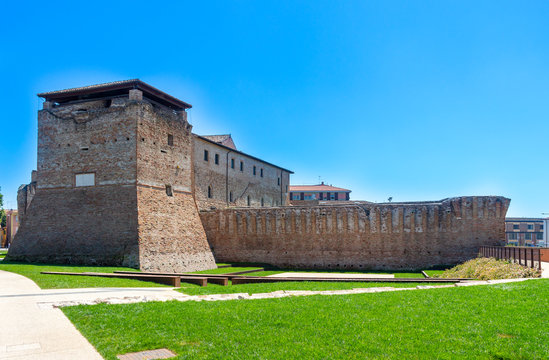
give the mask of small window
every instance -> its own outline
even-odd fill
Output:
[[[219,154],[215,154],[214,161],[217,166],[219,163]]]
[[[208,198],[212,198],[212,187],[210,186],[208,186],[207,194]]]
[[[75,185],[76,187],[95,186],[95,173],[84,173],[82,174],[76,174],[75,177]]]
[[[539,228],[541,229],[539,230],[543,230],[544,229],[544,225],[542,223]]]
[[[528,230],[533,230],[533,224],[528,224],[527,226]]]
[[[536,239],[538,240],[542,240],[543,238],[543,233],[537,233],[536,235]]]
[[[243,161],[240,161],[240,171],[242,172],[244,168]]]
[[[280,186],[280,177],[278,177],[277,181],[277,185]]]
[[[531,240],[532,237],[530,236],[533,234],[529,233],[526,233],[525,236],[525,240]]]
[[[253,175],[256,176],[256,166],[253,166]]]
[[[165,188],[166,188],[166,192],[167,196],[168,196],[172,197],[173,195],[173,190],[171,185],[166,185]]]
[[[517,238],[517,234],[515,233],[509,233],[508,235],[508,239],[511,240],[516,240]]]
[[[263,208],[264,204],[264,200],[265,199],[261,198],[261,205]]]
[[[168,134],[168,139],[167,141],[169,146],[173,146],[173,136],[172,134]]]
[[[235,161],[233,157],[231,160],[231,168],[234,169],[235,167]]]
[[[519,229],[519,225],[517,224],[513,224],[513,228],[514,230],[518,230]]]
[[[229,201],[232,202],[233,202],[233,195],[232,190],[229,194]]]
[[[209,157],[209,155],[208,150],[204,150],[204,161],[208,161]]]
[[[247,206],[250,206],[251,202],[250,196],[248,194],[247,199]]]
[[[260,177],[263,177],[263,168],[261,168],[260,171]]]

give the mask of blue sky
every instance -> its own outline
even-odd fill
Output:
[[[15,208],[17,186],[30,180],[30,171],[36,168],[36,112],[41,106],[38,92],[132,78],[139,78],[193,105],[189,118],[198,134],[231,133],[239,149],[294,171],[292,184],[309,184],[321,181],[352,190],[351,199],[377,201],[435,200],[457,195],[502,195],[512,199],[509,216],[538,216],[549,211],[547,140],[549,130],[549,1],[264,1],[178,1],[10,2],[3,5],[0,21],[0,120],[2,125],[0,185],[5,198],[5,207]]]

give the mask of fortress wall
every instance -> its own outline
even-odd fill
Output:
[[[461,197],[446,199],[439,202],[397,203],[378,204],[368,203],[321,206],[213,210],[201,212],[202,221],[217,261],[230,262],[262,262],[284,267],[313,268],[368,269],[424,269],[432,266],[457,264],[477,256],[479,245],[501,245],[504,240],[504,221],[510,200],[504,197],[486,196],[482,197]]]
[[[137,139],[137,191],[139,259],[141,270],[180,272],[211,269],[216,267],[215,261],[207,241],[206,235],[201,223],[196,203],[192,194],[192,173],[193,169],[192,154],[193,145],[190,125],[186,119],[186,113],[183,111],[176,114],[151,106],[144,106],[138,118]]]

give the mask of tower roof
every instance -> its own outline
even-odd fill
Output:
[[[56,102],[60,104],[78,100],[96,99],[101,98],[113,97],[126,94],[132,89],[137,89],[142,91],[145,97],[176,110],[185,110],[193,106],[176,98],[138,79],[126,80],[81,87],[41,93],[36,95],[43,98],[47,101]]]

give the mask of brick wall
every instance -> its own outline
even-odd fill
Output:
[[[192,151],[191,128],[184,113],[177,112],[136,96],[83,102],[54,107],[46,102],[38,117],[38,158],[36,192],[29,206],[21,191],[21,207],[27,207],[25,216],[8,254],[8,258],[36,262],[117,265],[136,267],[148,270],[171,271],[185,271],[215,268],[215,263],[199,219],[198,210],[192,196]],[[75,187],[75,174],[92,172],[96,178],[93,186]],[[168,134],[173,136],[173,145],[167,145]],[[171,192],[172,197],[166,192],[169,185]]]
[[[215,262],[203,229],[192,193],[192,141],[191,126],[187,121],[185,112],[175,113],[145,104],[139,116],[137,134],[137,191],[140,257],[141,269],[153,271],[191,271],[215,268]],[[168,142],[169,134],[172,141],[170,146]],[[167,186],[171,187],[171,193],[167,190]]]
[[[263,262],[286,267],[358,269],[417,269],[440,265],[456,264],[477,256],[479,245],[500,245],[504,243],[504,219],[510,200],[503,197],[458,197],[435,202],[376,204],[342,205],[261,209],[230,209],[201,212],[201,217],[210,243],[217,261],[252,262]]]

